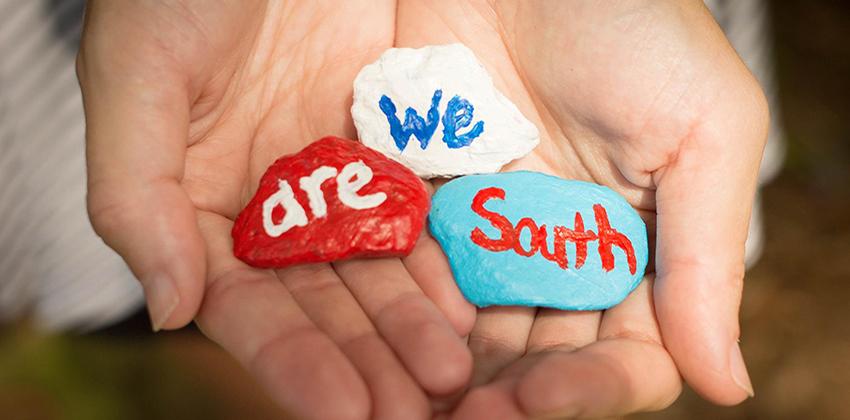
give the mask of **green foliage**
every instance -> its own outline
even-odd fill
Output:
[[[42,335],[24,327],[0,333],[0,411],[5,419],[49,419],[86,420],[192,418],[215,419],[220,418],[215,395],[209,387],[192,376],[192,372],[177,365],[165,346],[153,338],[125,338],[93,336]]]

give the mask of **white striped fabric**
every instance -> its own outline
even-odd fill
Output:
[[[0,0],[0,323],[25,317],[46,330],[71,329],[87,330],[113,322],[138,309],[142,303],[141,289],[121,259],[92,232],[85,211],[84,123],[81,99],[74,71],[75,50],[74,43],[79,34],[82,2],[71,0],[40,1]]]

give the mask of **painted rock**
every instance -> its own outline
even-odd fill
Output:
[[[571,310],[596,310],[608,308],[622,301],[641,281],[648,259],[646,227],[636,211],[619,195],[606,187],[579,181],[571,181],[534,172],[513,172],[462,177],[446,184],[434,194],[428,227],[447,255],[456,280],[466,299],[478,306],[505,305],[540,306]]]
[[[424,225],[429,205],[429,198],[423,182],[406,167],[354,141],[333,137],[326,137],[315,142],[296,154],[282,157],[271,165],[261,179],[258,191],[236,219],[232,232],[235,255],[244,262],[257,267],[284,267],[292,264],[326,262],[355,257],[402,256],[410,253]]]
[[[496,89],[489,75],[470,50],[461,44],[417,48],[395,48],[387,50],[377,61],[363,68],[354,81],[354,101],[351,110],[360,140],[365,144],[406,165],[418,175],[425,178],[496,172],[505,164],[530,152],[539,142],[539,134],[535,125],[525,118],[515,105]]]

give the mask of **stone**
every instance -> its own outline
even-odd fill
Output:
[[[648,259],[647,231],[644,222],[624,198],[607,187],[580,181],[572,181],[534,172],[523,171],[484,175],[474,175],[458,178],[439,188],[433,197],[428,227],[446,254],[456,280],[464,296],[476,306],[507,305],[538,306],[569,310],[602,310],[621,302],[642,280]]]
[[[261,179],[257,192],[238,216],[232,230],[235,256],[252,266],[266,268],[282,268],[293,264],[327,262],[356,257],[404,256],[410,253],[424,226],[429,206],[429,196],[422,180],[404,166],[352,140],[326,137],[311,144],[296,154],[281,157],[269,167]]]
[[[539,142],[539,133],[535,125],[525,118],[515,105],[495,88],[492,79],[470,49],[460,44],[412,48],[393,48],[388,50],[375,62],[364,67],[354,81],[354,99],[351,112],[361,142],[406,165],[423,178],[448,177],[468,174],[497,172],[502,166],[529,153]]]

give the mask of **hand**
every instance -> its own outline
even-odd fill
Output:
[[[463,389],[471,374],[472,360],[462,338],[470,330],[476,313],[453,286],[450,272],[437,244],[426,235],[410,257],[321,264],[274,271],[254,269],[233,258],[230,232],[234,218],[255,191],[261,174],[279,155],[293,153],[326,134],[357,138],[349,113],[353,79],[360,69],[393,44],[395,4],[389,1],[315,1],[283,4],[275,1],[148,1],[89,1],[78,67],[87,117],[88,207],[95,230],[125,259],[144,287],[154,329],[181,327],[195,318],[203,331],[232,354],[255,375],[273,397],[300,418],[425,418],[430,412],[426,393],[437,397]]]
[[[561,2],[410,0],[399,3],[396,45],[410,47],[463,41],[483,61],[498,86],[541,130],[541,145],[530,155],[505,169],[530,169],[605,184],[625,196],[642,214],[655,238],[655,271],[623,304],[604,312],[567,313],[547,309],[497,308],[480,310],[469,343],[476,361],[473,388],[458,406],[457,418],[511,418],[524,416],[607,416],[666,407],[677,397],[681,387],[679,373],[700,395],[717,404],[736,404],[753,392],[739,348],[737,314],[742,290],[744,246],[760,158],[767,131],[767,110],[761,91],[700,1]]]

